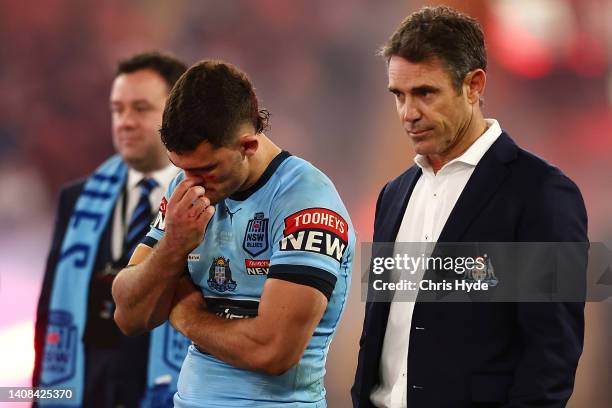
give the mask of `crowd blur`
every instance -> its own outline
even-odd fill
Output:
[[[51,233],[56,194],[62,184],[87,174],[112,153],[108,97],[115,61],[136,52],[153,49],[168,51],[191,63],[204,58],[222,59],[237,65],[251,75],[262,106],[272,112],[269,136],[283,148],[315,164],[334,181],[352,215],[360,241],[370,241],[375,200],[381,185],[411,165],[414,154],[397,118],[393,99],[386,89],[386,66],[375,52],[406,15],[429,2],[356,0],[148,1],[1,0],[0,7],[0,228],[0,362],[14,369],[0,370],[0,386],[28,385],[32,361],[33,320]],[[560,167],[580,186],[588,209],[590,241],[602,241],[612,248],[612,62],[612,2],[604,0],[460,0],[443,2],[477,17],[485,27],[489,56],[488,81],[485,96],[485,114],[496,119],[519,144]],[[587,333],[572,407],[605,407],[612,401],[612,350],[612,304],[587,304]],[[353,288],[346,315],[330,352],[326,382],[330,407],[347,407],[363,313],[359,284],[360,265],[356,265]]]

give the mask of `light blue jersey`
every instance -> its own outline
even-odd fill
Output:
[[[327,352],[345,305],[350,282],[355,243],[355,233],[346,209],[331,181],[311,164],[286,152],[282,152],[274,159],[254,186],[216,204],[216,211],[207,228],[205,239],[188,257],[188,268],[194,282],[200,287],[210,309],[227,318],[256,317],[260,297],[267,278],[272,277],[311,286],[321,291],[328,299],[328,306],[299,363],[281,376],[273,376],[236,368],[191,346],[182,367],[174,400],[177,407],[326,407],[323,379]],[[145,243],[152,245],[163,237],[165,205],[162,201],[161,210]],[[182,172],[171,184],[166,197],[170,197],[176,186],[184,177]]]

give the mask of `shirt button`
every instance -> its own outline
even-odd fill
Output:
[[[437,197],[437,193],[434,193],[433,196],[436,197]]]

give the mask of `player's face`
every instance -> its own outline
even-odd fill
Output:
[[[131,167],[143,172],[148,172],[161,168],[167,164],[166,150],[160,139],[159,130],[161,126],[163,110],[169,90],[166,82],[161,76],[152,70],[146,69],[118,75],[113,82],[110,98],[110,103],[112,118],[113,142],[116,150]]]
[[[175,152],[168,152],[169,159],[178,167],[184,170],[186,178],[198,178],[197,184],[205,187],[205,196],[214,204],[240,190],[246,182],[248,177],[248,162],[238,144],[226,147],[215,147],[207,142],[202,142],[192,151],[179,154]]]
[[[417,63],[411,62],[399,56],[392,56],[388,66],[389,90],[395,95],[397,112],[405,130],[412,142],[416,153],[423,155],[438,155],[442,156],[458,144],[470,120],[472,108],[467,98],[465,90],[460,96],[453,86],[450,76],[442,62],[436,58]]]

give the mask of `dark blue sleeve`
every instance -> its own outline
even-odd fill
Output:
[[[507,408],[530,407],[564,408],[572,393],[577,365],[583,348],[584,326],[584,302],[517,303],[517,319],[525,349],[514,375],[514,381],[510,391]],[[519,241],[528,242],[588,242],[586,209],[579,189],[570,179],[560,173],[547,178],[540,188],[537,196],[531,198],[519,228]],[[576,268],[575,272],[579,279],[586,279],[586,261],[585,264]]]

